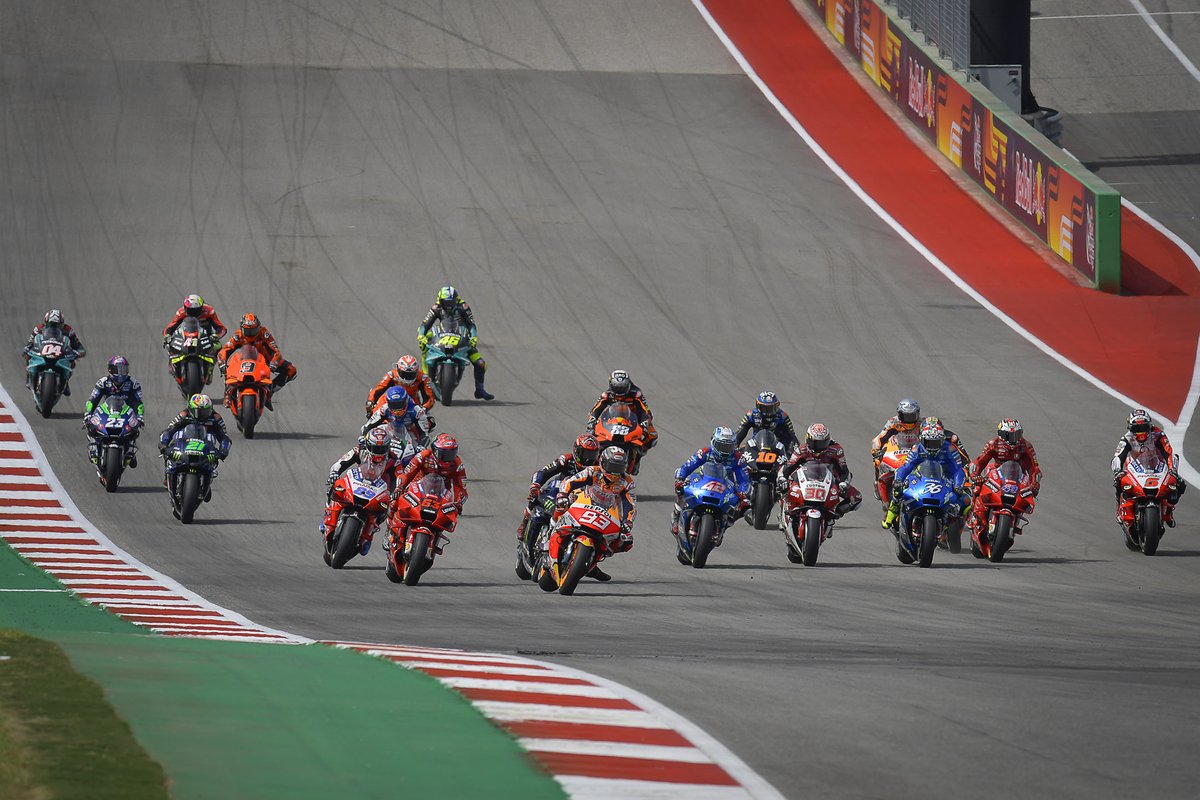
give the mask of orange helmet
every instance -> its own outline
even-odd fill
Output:
[[[260,335],[262,328],[255,314],[248,312],[243,315],[240,325],[242,334],[245,338],[254,339]]]

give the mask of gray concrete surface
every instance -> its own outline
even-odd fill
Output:
[[[1126,552],[1114,523],[1107,463],[1126,410],[1046,358],[951,286],[898,240],[817,161],[729,61],[686,3],[582,4],[541,0],[542,24],[507,29],[480,4],[440,3],[437,27],[407,22],[430,7],[422,3],[186,5],[162,15],[149,3],[93,4],[56,17],[32,2],[6,3],[0,129],[0,330],[13,355],[0,361],[0,381],[30,409],[15,350],[46,305],[63,306],[90,346],[66,414],[33,425],[84,513],[130,552],[202,593],[261,622],[311,636],[530,652],[628,683],[702,724],[790,797],[1190,797],[1200,776],[1200,634],[1195,618],[1200,527],[1188,507],[1154,559]],[[836,534],[814,570],[788,565],[778,535],[739,525],[701,573],[677,565],[667,531],[672,470],[721,423],[733,423],[763,386],[777,389],[798,423],[828,422],[866,486],[868,442],[899,396],[915,395],[977,448],[1002,414],[1021,417],[1048,470],[1042,507],[1005,565],[939,553],[929,572],[899,566],[871,502]],[[415,325],[440,284],[452,279],[476,308],[497,401],[438,410],[439,426],[460,435],[472,490],[466,517],[445,556],[416,590],[389,585],[377,552],[339,574],[321,564],[317,527],[327,466],[353,440],[366,390],[398,354],[412,349]],[[181,403],[165,369],[157,331],[188,291],[202,292],[231,324],[247,308],[257,311],[301,371],[251,443],[239,439],[197,526],[174,522],[150,457],[118,495],[105,495],[86,462],[76,409],[107,353],[127,352],[147,388],[150,429],[158,430]],[[655,407],[663,441],[644,464],[636,549],[611,563],[614,580],[561,599],[514,579],[512,541],[530,471],[566,447],[611,368],[628,367]],[[466,38],[505,40],[506,59],[410,67],[407,52],[449,52]],[[617,23],[654,33],[638,59],[604,41]],[[201,30],[220,64],[163,44]],[[555,51],[574,52],[583,69],[567,68]],[[553,35],[574,21],[574,44]],[[254,59],[237,61],[252,38]]]

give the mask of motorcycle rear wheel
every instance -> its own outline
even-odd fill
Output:
[[[715,535],[716,521],[712,514],[705,513],[700,515],[696,523],[696,537],[691,560],[691,565],[696,569],[702,569],[706,565],[707,559],[713,547],[713,539]]]
[[[204,383],[203,373],[198,362],[193,360],[184,362],[181,386],[184,395],[187,396],[198,393],[203,389]]]
[[[526,551],[524,542],[517,543],[517,549],[515,565],[515,573],[519,579],[523,581],[532,579],[532,572],[527,566],[525,562],[525,555]]]
[[[403,580],[406,586],[416,586],[421,577],[428,567],[427,555],[430,543],[429,534],[421,532],[413,534],[411,546],[405,556],[406,562]]]
[[[593,547],[577,542],[573,548],[571,560],[561,585],[557,588],[560,594],[566,596],[572,595],[584,575],[590,570],[593,563]]]

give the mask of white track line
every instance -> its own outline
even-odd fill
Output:
[[[1194,79],[1200,82],[1200,70],[1165,32],[1140,0],[1129,0],[1130,4],[1151,30]]]
[[[1194,366],[1192,383],[1180,418],[1172,423],[1170,417],[1146,406],[1107,384],[1055,350],[1021,325],[969,285],[892,216],[851,177],[821,146],[771,90],[720,26],[701,0],[692,0],[693,4],[731,55],[776,110],[825,165],[889,227],[958,288],[1044,353],[1094,386],[1128,406],[1145,408],[1163,423],[1168,433],[1181,446],[1175,447],[1180,454],[1180,471],[1189,483],[1200,482],[1200,474],[1182,456],[1182,443],[1190,417],[1200,395],[1200,337],[1197,342],[1198,360]],[[1189,254],[1200,271],[1200,263],[1193,251]]]

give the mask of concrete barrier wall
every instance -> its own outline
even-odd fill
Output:
[[[895,9],[872,0],[805,0],[821,15],[834,38],[853,54],[864,71],[936,148],[1054,251],[1102,291],[1120,291],[1120,194],[1046,139],[987,90],[938,59],[936,51],[920,43],[908,24],[897,17]]]

